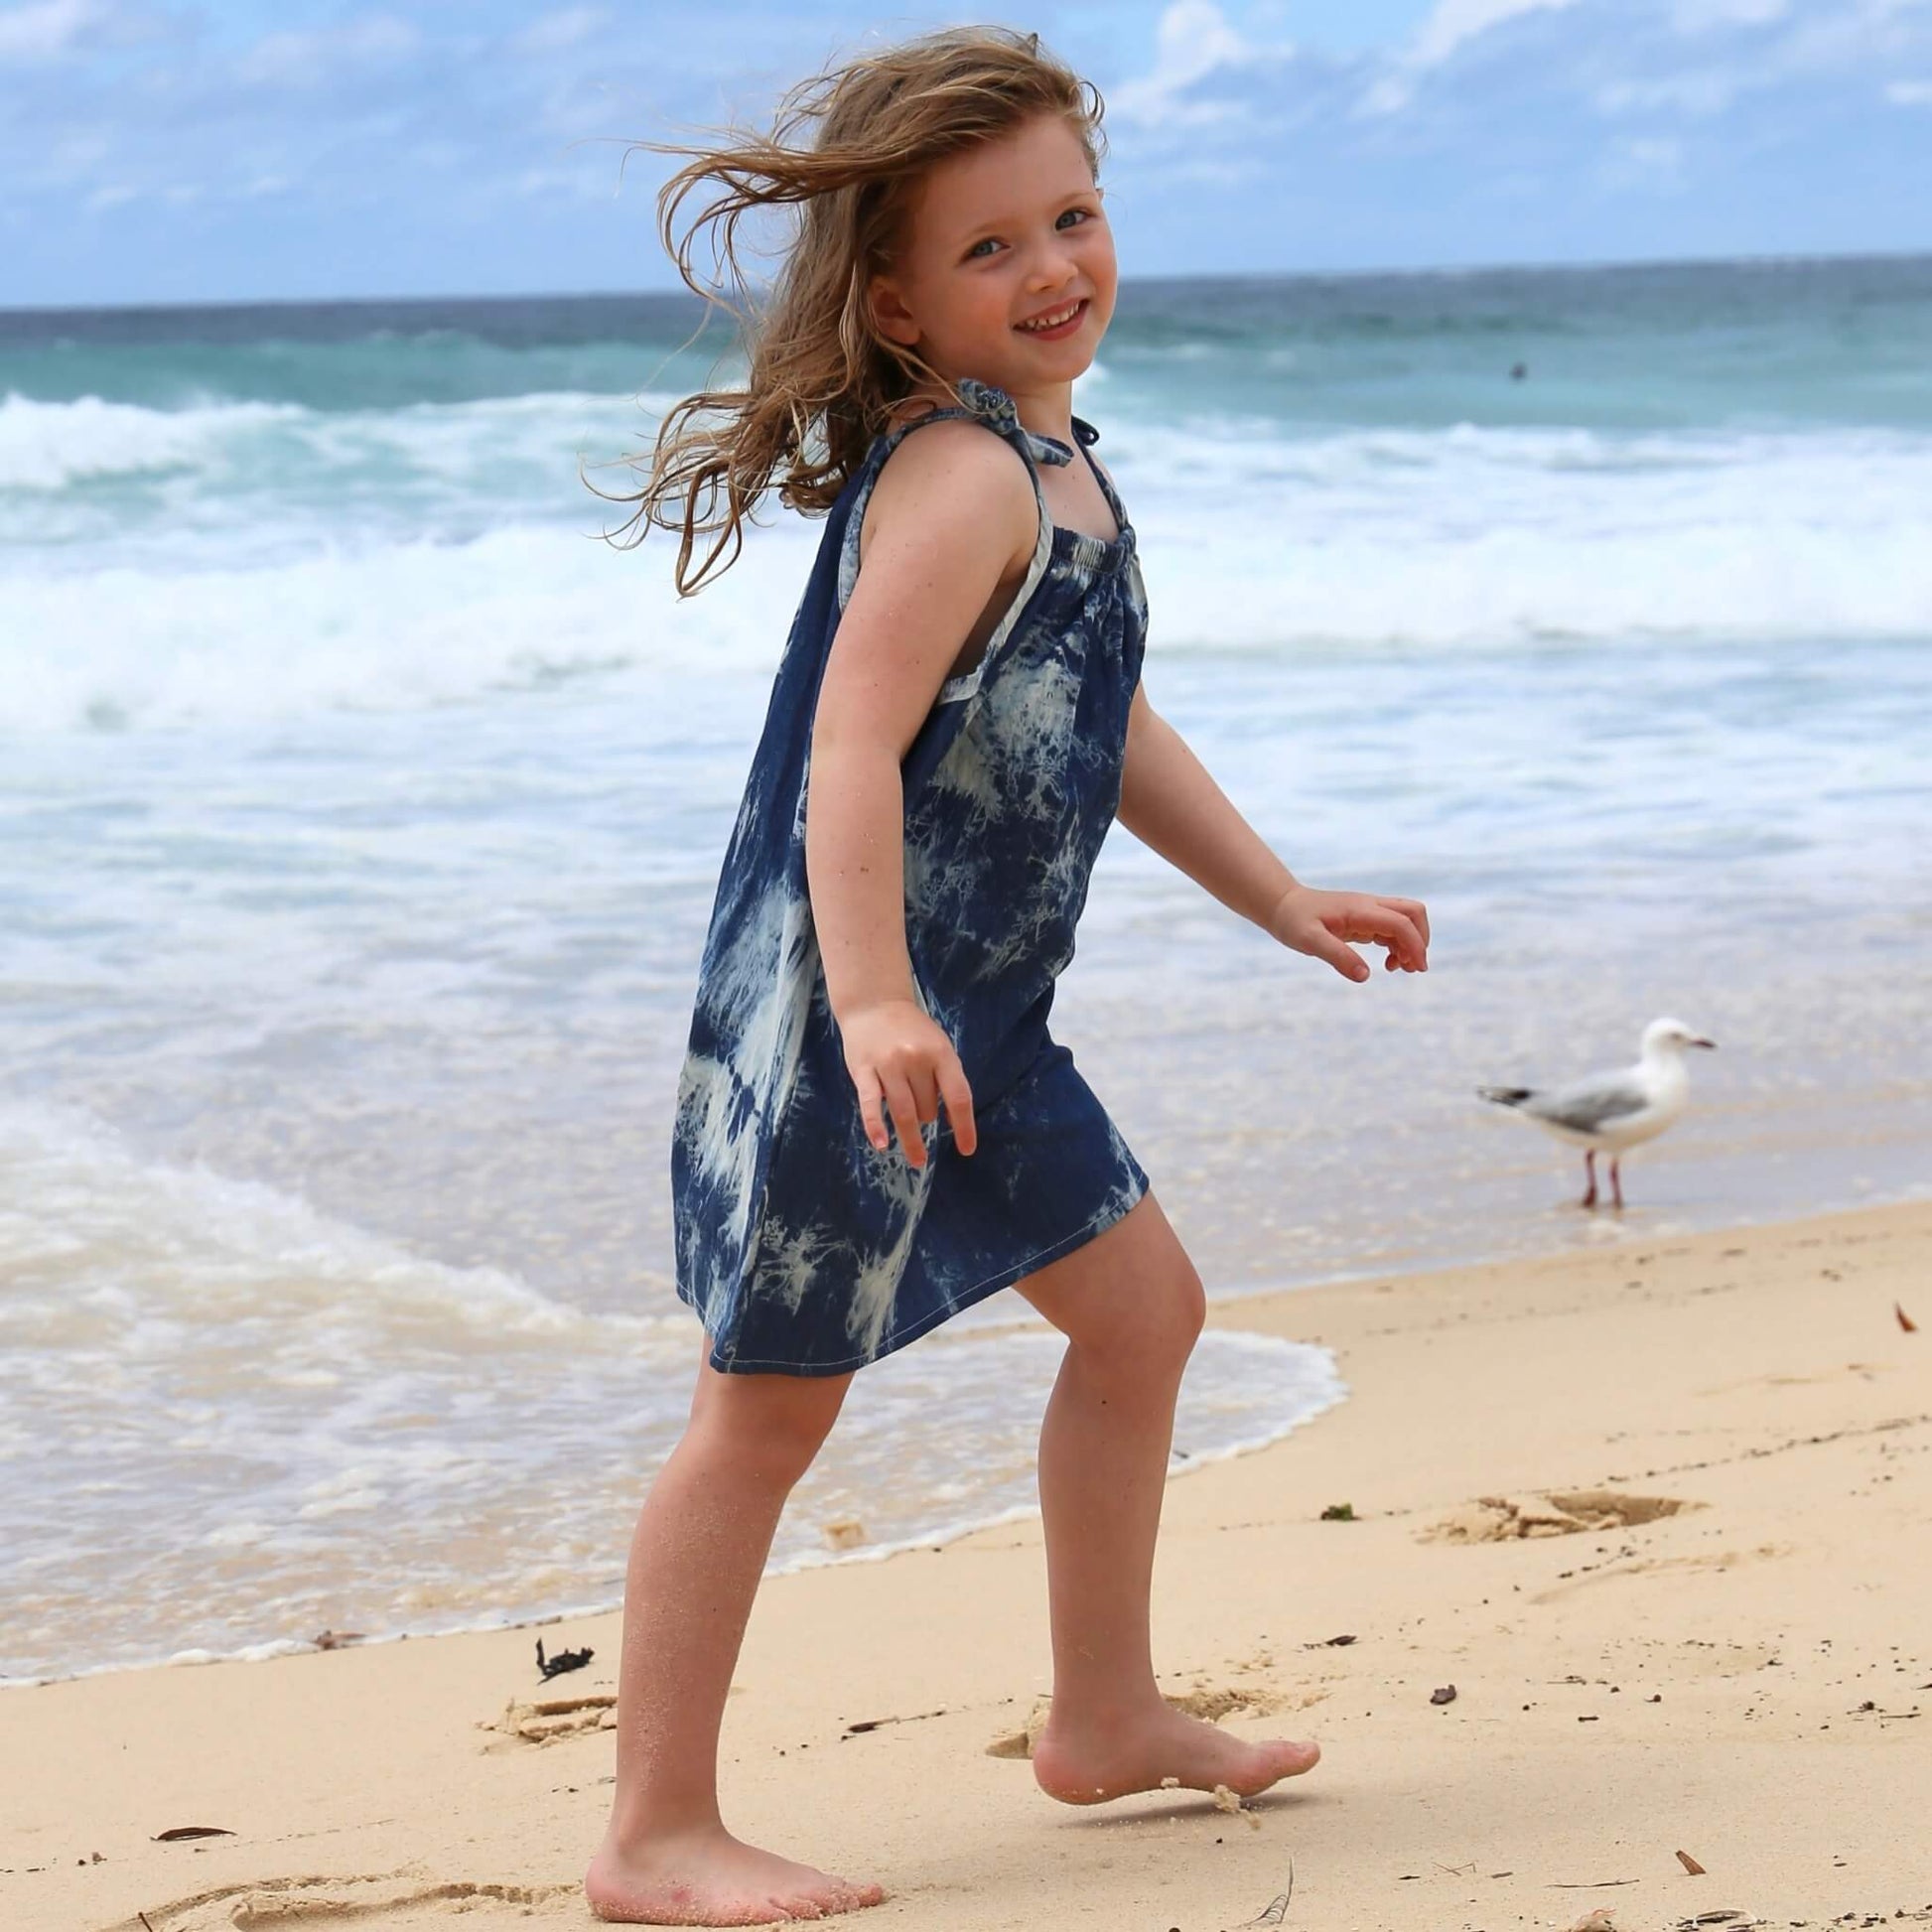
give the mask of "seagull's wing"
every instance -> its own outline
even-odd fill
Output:
[[[1521,1105],[1523,1113],[1579,1133],[1592,1133],[1650,1107],[1653,1097],[1643,1084],[1636,1068],[1590,1075],[1550,1092],[1537,1094]]]

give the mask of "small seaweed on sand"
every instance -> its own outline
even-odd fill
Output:
[[[547,1659],[541,1637],[536,1640],[536,1660],[541,1679],[547,1680],[557,1675],[581,1669],[589,1664],[595,1653],[589,1646],[575,1651],[564,1650]]]

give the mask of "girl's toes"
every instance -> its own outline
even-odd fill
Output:
[[[1311,1768],[1320,1758],[1319,1746],[1311,1742],[1284,1741],[1271,1748],[1270,1755],[1273,1777],[1278,1778],[1302,1774]]]

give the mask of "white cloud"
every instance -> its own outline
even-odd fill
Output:
[[[1565,11],[1579,0],[1440,0],[1418,33],[1406,57],[1411,65],[1421,68],[1437,66],[1450,58],[1461,46],[1516,18],[1534,13]]]
[[[1677,175],[1681,168],[1684,153],[1682,141],[1669,137],[1647,137],[1632,140],[1626,144],[1626,155],[1632,165],[1651,174]]]
[[[524,197],[563,197],[587,201],[608,201],[614,198],[614,190],[609,179],[584,168],[545,165],[521,170],[514,179],[515,192]]]
[[[1884,90],[1886,99],[1892,104],[1902,106],[1932,106],[1932,79],[1924,80],[1902,80],[1889,83]]]
[[[1449,62],[1462,47],[1511,21],[1531,14],[1562,12],[1578,4],[1580,0],[1439,0],[1409,45],[1398,54],[1390,70],[1374,81],[1358,105],[1357,113],[1375,116],[1400,113],[1414,98],[1422,74]]]
[[[1598,110],[1606,115],[1669,111],[1696,118],[1708,118],[1723,113],[1741,92],[1754,83],[1753,76],[1740,69],[1702,69],[1648,79],[1607,82],[1595,90],[1593,101]]]
[[[284,32],[268,35],[246,50],[236,62],[234,70],[239,80],[252,85],[310,85],[345,65],[361,65],[394,59],[415,51],[421,37],[414,25],[390,15],[368,15],[336,29],[314,32]]]
[[[608,10],[602,7],[574,6],[542,17],[513,37],[511,44],[520,52],[535,54],[558,52],[577,45],[597,32],[610,18]]]
[[[1765,25],[1784,18],[1789,11],[1789,0],[1676,0],[1671,23],[1680,33],[1693,34],[1739,26]]]
[[[1611,188],[1669,192],[1682,186],[1685,156],[1683,144],[1674,137],[1648,136],[1620,140],[1613,145],[1597,171],[1599,180]]]
[[[0,13],[0,62],[23,62],[54,60],[71,49],[86,29],[104,18],[106,10],[99,0],[40,0],[39,4],[16,7]]]
[[[1216,74],[1292,58],[1295,50],[1290,43],[1256,44],[1243,39],[1214,0],[1175,0],[1163,11],[1158,25],[1155,66],[1151,73],[1119,83],[1107,91],[1108,115],[1131,125],[1165,128],[1204,124],[1238,117],[1245,110],[1228,100],[1187,99],[1187,90]]]

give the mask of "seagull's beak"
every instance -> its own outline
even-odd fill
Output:
[[[1708,1037],[1696,1036],[1688,1040],[1688,1044],[1692,1046],[1715,1050],[1718,1043]]]

